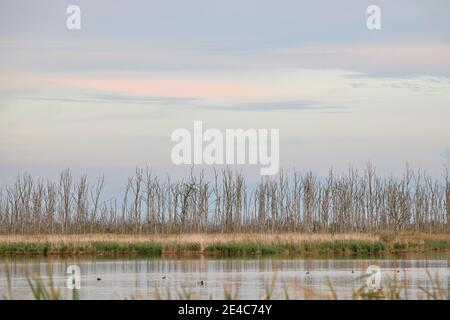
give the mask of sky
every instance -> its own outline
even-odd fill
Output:
[[[28,171],[37,176],[54,177],[64,168],[94,176],[103,174],[112,185],[123,185],[136,166],[149,165],[158,175],[184,176],[190,172],[190,167],[172,165],[169,154],[174,144],[170,139],[171,132],[178,128],[193,129],[193,120],[201,120],[208,128],[275,128],[280,130],[280,164],[282,169],[310,170],[324,176],[329,169],[344,170],[350,165],[361,169],[370,161],[383,174],[400,174],[408,163],[433,175],[440,175],[445,165],[450,166],[450,4],[448,0],[371,0],[313,1],[285,0],[226,0],[94,1],[0,0],[0,185],[10,182],[20,172]],[[73,3],[81,8],[81,30],[68,30],[66,8]],[[366,8],[373,3],[381,8],[381,30],[368,30]],[[258,167],[235,167],[258,179]]]

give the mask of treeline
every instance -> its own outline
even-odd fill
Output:
[[[447,172],[442,179],[434,179],[420,171],[407,170],[400,178],[382,178],[376,175],[374,168],[369,165],[362,173],[350,168],[346,174],[337,175],[331,169],[327,177],[319,177],[310,172],[304,173],[295,172],[291,174],[281,173],[277,177],[263,178],[256,186],[249,186],[242,174],[226,170],[215,172],[213,179],[207,180],[203,173],[192,175],[188,179],[174,182],[168,177],[163,180],[152,174],[151,170],[138,168],[134,176],[128,179],[122,199],[103,200],[104,178],[100,178],[94,183],[89,183],[85,174],[75,180],[69,170],[62,171],[58,181],[46,181],[34,178],[28,174],[19,175],[15,183],[0,190],[0,234],[32,234],[143,233],[246,232],[329,232],[334,233],[392,231],[412,230],[426,232],[450,232],[450,184]]]

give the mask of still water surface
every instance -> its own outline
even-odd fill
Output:
[[[422,259],[280,259],[273,258],[239,259],[212,259],[206,258],[184,259],[88,259],[84,258],[52,259],[28,259],[0,260],[0,297],[8,293],[8,287],[6,267],[8,264],[12,295],[16,299],[31,299],[32,295],[27,280],[27,274],[32,273],[48,281],[48,269],[52,268],[53,280],[64,297],[70,298],[72,293],[66,286],[67,279],[66,270],[71,265],[78,265],[81,271],[81,288],[79,292],[80,299],[127,299],[132,298],[153,299],[159,296],[165,298],[169,296],[173,299],[185,296],[187,291],[195,299],[223,298],[226,289],[237,299],[259,299],[273,283],[272,299],[283,299],[288,295],[290,299],[313,298],[326,298],[330,293],[330,282],[340,299],[351,299],[354,291],[367,282],[365,276],[368,265],[378,265],[381,270],[381,285],[386,286],[394,278],[407,290],[401,289],[401,295],[409,299],[426,298],[420,287],[431,289],[435,287],[434,278],[438,276],[440,285],[448,292],[449,277],[448,256]]]

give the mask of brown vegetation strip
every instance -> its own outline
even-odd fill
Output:
[[[269,243],[284,242],[324,241],[347,240],[374,241],[383,241],[387,242],[398,241],[418,241],[433,240],[450,241],[450,234],[408,233],[398,233],[400,234],[386,233],[371,234],[365,233],[334,234],[319,233],[315,234],[295,233],[237,233],[233,234],[203,233],[197,233],[193,234],[169,234],[151,235],[115,234],[51,235],[0,235],[0,242],[27,242],[31,243],[48,242],[52,243],[59,242],[71,242],[69,243],[100,241],[125,243],[138,242],[199,243],[253,242]]]

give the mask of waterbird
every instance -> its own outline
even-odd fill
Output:
[[[166,276],[162,276],[162,279],[166,279]]]
[[[308,271],[306,272],[307,276],[310,272]]]
[[[204,284],[204,281],[202,280],[197,283],[201,286],[205,285]]]
[[[353,275],[354,271],[354,270],[352,270],[351,272]]]
[[[102,279],[99,277],[97,277],[97,281],[100,281]]]

